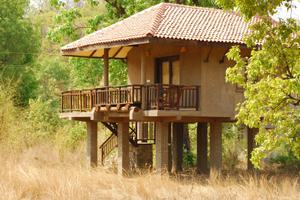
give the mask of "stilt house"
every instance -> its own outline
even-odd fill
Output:
[[[225,55],[233,45],[239,45],[244,55],[248,55],[250,51],[246,47],[242,39],[249,31],[249,25],[258,19],[245,22],[238,13],[209,8],[195,7],[166,3],[161,3],[131,16],[110,26],[97,31],[67,45],[61,48],[63,56],[69,56],[104,59],[103,87],[80,90],[75,90],[62,92],[62,104],[60,117],[72,120],[84,121],[87,125],[87,154],[90,165],[96,166],[98,162],[104,162],[105,158],[114,148],[118,148],[118,172],[122,174],[130,172],[130,160],[135,160],[137,167],[143,167],[152,164],[153,154],[153,148],[155,144],[155,170],[162,173],[171,168],[176,172],[182,170],[182,156],[184,123],[197,123],[197,167],[199,172],[205,172],[209,169],[207,152],[208,142],[208,123],[210,128],[209,134],[210,140],[210,169],[220,170],[222,161],[222,123],[235,121],[235,105],[243,100],[243,92],[234,85],[225,82],[225,70],[234,64],[226,59]],[[109,59],[123,59],[127,63],[128,73],[128,85],[120,86],[109,86]],[[102,144],[98,146],[97,141],[97,126],[99,122],[111,131],[111,136]],[[253,140],[252,134],[249,134],[249,152],[251,151]]]

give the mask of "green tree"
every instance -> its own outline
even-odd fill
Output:
[[[245,38],[246,46],[251,49],[251,57],[241,57],[239,46],[233,47],[227,55],[228,58],[235,61],[235,65],[227,70],[227,81],[240,85],[244,89],[245,101],[238,106],[239,112],[237,116],[238,122],[253,128],[259,128],[259,132],[256,138],[258,146],[252,154],[252,162],[259,168],[261,160],[271,152],[285,145],[287,151],[296,158],[300,159],[300,68],[300,29],[299,24],[293,19],[281,19],[276,23],[269,17],[276,12],[276,8],[280,5],[284,6],[291,10],[293,7],[290,0],[285,1],[281,0],[272,1],[250,0],[219,0],[219,2],[224,8],[238,10],[244,15],[246,20],[248,20],[255,16],[260,16],[260,21],[252,26],[252,33]]]
[[[10,84],[16,87],[15,102],[19,105],[27,105],[30,97],[34,96],[35,87],[37,87],[36,82],[32,74],[32,70],[30,66],[34,60],[34,54],[36,54],[39,47],[39,38],[34,26],[26,16],[25,12],[28,5],[28,0],[14,0],[8,1],[4,0],[0,0],[0,76],[1,84]]]

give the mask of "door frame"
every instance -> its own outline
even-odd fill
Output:
[[[175,56],[171,56],[159,57],[155,58],[155,69],[154,71],[155,83],[162,83],[162,63],[168,61],[169,63],[169,83],[170,85],[173,81],[173,71],[172,62],[175,61],[179,61],[179,55],[173,55]]]

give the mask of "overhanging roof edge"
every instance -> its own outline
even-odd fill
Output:
[[[146,44],[150,43],[150,38],[148,37],[144,38],[141,38],[129,40],[118,41],[110,42],[99,44],[94,44],[86,46],[70,49],[61,49],[61,54],[65,56],[72,56],[72,53],[75,53],[87,51],[92,51],[100,49],[110,48],[117,47],[122,47],[138,45],[142,44]]]

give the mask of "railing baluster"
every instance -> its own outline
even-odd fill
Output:
[[[81,112],[90,110],[97,105],[100,106],[108,105],[129,104],[136,102],[145,103],[144,108],[148,110],[150,109],[165,110],[180,110],[181,108],[188,109],[199,110],[200,100],[200,86],[167,85],[159,84],[154,84],[150,85],[148,84],[146,85],[134,85],[128,86],[110,87],[100,88],[89,90],[78,90],[74,91],[62,92],[61,97],[61,112],[68,112],[79,111]]]

